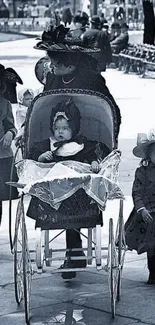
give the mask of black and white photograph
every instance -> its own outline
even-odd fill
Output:
[[[151,0],[0,0],[0,325],[52,325],[56,324],[73,325],[155,325],[155,310],[154,306],[155,290],[155,111],[154,106],[155,64],[155,2]]]

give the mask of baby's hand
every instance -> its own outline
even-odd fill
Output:
[[[99,163],[97,161],[93,161],[91,164],[91,169],[94,173],[98,173],[99,171]]]
[[[44,153],[39,156],[38,159],[39,162],[52,161],[53,159],[53,155],[52,151],[48,151]]]
[[[3,140],[3,149],[5,149],[11,146],[13,135],[11,131],[7,131],[1,140],[2,142]]]

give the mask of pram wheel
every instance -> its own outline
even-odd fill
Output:
[[[15,291],[15,297],[18,304],[20,304],[24,297],[25,315],[25,319],[27,324],[29,325],[30,314],[29,312],[30,306],[30,302],[31,282],[32,272],[30,256],[28,245],[27,232],[26,228],[24,211],[23,196],[22,196],[18,204],[16,219],[15,227],[14,248],[14,269]]]
[[[22,245],[22,216],[21,201],[19,201],[18,204],[16,217],[15,228],[14,245],[13,243],[14,251],[14,275],[15,291],[15,295],[16,301],[19,305],[23,299],[23,272],[22,268],[23,264]]]
[[[25,314],[25,319],[27,324],[29,325],[30,321],[30,301],[31,285],[31,281],[32,273],[30,255],[28,246],[27,233],[26,226],[24,217],[23,216],[22,229],[22,245],[23,263],[23,277],[24,295]]]
[[[111,304],[111,308],[112,318],[116,317],[115,316],[116,295],[117,291],[117,260],[115,247],[114,236],[113,224],[113,220],[114,219],[110,218],[109,223],[109,240],[108,255],[109,263],[108,263],[110,268],[109,271],[109,280],[110,292]]]
[[[118,302],[120,300],[121,292],[121,279],[124,262],[126,249],[125,237],[124,230],[123,212],[123,200],[120,200],[120,206],[119,215],[116,232],[116,237],[115,244],[117,248],[118,252],[118,273],[117,290],[117,298]]]

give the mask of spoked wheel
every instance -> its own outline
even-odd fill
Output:
[[[120,206],[118,222],[116,232],[116,244],[118,255],[118,274],[117,291],[117,298],[118,302],[120,300],[121,292],[121,284],[122,272],[124,263],[126,248],[125,238],[124,229],[123,211],[123,200],[120,200]]]
[[[16,301],[19,305],[20,304],[23,298],[23,264],[22,245],[22,226],[23,212],[21,203],[21,199],[18,203],[16,216],[15,227],[15,233],[13,246],[14,248],[14,275],[15,291],[15,295]]]
[[[111,308],[112,318],[116,317],[115,316],[115,310],[117,291],[117,284],[118,274],[117,255],[115,246],[114,235],[113,224],[113,220],[114,219],[110,218],[109,223],[109,241],[108,252],[109,276],[109,282],[110,292],[111,304]]]
[[[25,219],[23,216],[22,229],[23,229],[22,234],[22,246],[23,264],[23,278],[24,296],[25,314],[25,319],[27,324],[29,325],[30,323],[30,300],[31,288],[32,272],[30,256],[30,254],[28,246],[27,232],[26,228]]]
[[[23,198],[23,194],[18,204],[16,217],[15,228],[15,235],[13,243],[14,251],[14,269],[15,291],[15,297],[18,304],[24,299],[25,313],[25,315],[26,323],[29,324],[30,315],[29,314],[30,305],[29,303],[30,299],[31,287],[32,269],[31,266],[30,255],[28,246],[27,233],[25,221],[24,209]]]

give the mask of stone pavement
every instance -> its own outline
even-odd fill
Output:
[[[115,324],[126,325],[138,324],[142,325],[151,324],[155,324],[155,316],[154,299],[155,287],[146,285],[148,274],[145,254],[139,256],[134,252],[127,252],[125,262],[123,273],[122,290],[122,298],[117,307],[116,317],[114,321],[111,319],[109,294],[107,273],[103,271],[97,272],[94,267],[87,268],[85,272],[79,272],[74,280],[70,281],[63,281],[60,274],[51,274],[46,272],[41,275],[35,274],[32,283],[31,306],[31,325],[38,325],[63,324],[70,325],[74,324],[81,325],[90,325]],[[120,184],[126,196],[124,204],[124,218],[126,220],[132,208],[131,190],[135,169],[140,161],[132,156],[132,149],[136,142],[136,133],[147,130],[149,128],[154,126],[154,80],[142,79],[134,75],[125,75],[121,72],[114,70],[108,70],[104,74],[111,92],[114,96],[120,107],[122,116],[122,124],[120,133],[119,146],[122,151],[122,161],[120,167]],[[2,224],[0,232],[0,324],[7,325],[25,325],[23,306],[17,306],[14,296],[13,271],[13,257],[10,252],[8,234],[8,203],[5,201]],[[32,49],[32,45],[36,42],[33,40],[25,40],[20,42],[16,42],[16,48],[18,48],[18,56],[12,44],[0,44],[0,58],[3,58],[3,63],[9,66],[16,68],[24,80],[25,86],[36,88],[40,86],[33,73],[35,63],[43,54]],[[111,216],[114,220],[115,225],[118,214],[118,201],[109,201],[104,216],[104,226],[102,229],[102,241],[106,246],[108,237],[108,221]],[[30,249],[35,248],[35,239],[34,222],[28,218],[26,218]],[[53,248],[57,247],[61,248],[65,246],[64,234],[62,234],[57,241],[53,244]],[[17,201],[13,202],[13,226],[15,216]],[[6,49],[9,49],[8,54],[9,58],[4,59]],[[26,208],[28,204],[28,200],[26,199]],[[54,264],[59,267],[60,263]],[[25,56],[27,59],[24,65]],[[85,238],[82,243],[85,245]],[[51,233],[57,233],[57,231]]]
[[[70,281],[64,281],[59,274],[54,274],[46,273],[47,267],[42,275],[34,274],[32,283],[31,306],[31,324],[36,325],[58,324],[60,323],[69,325],[74,324],[96,325],[109,324],[155,324],[154,295],[154,286],[146,286],[147,272],[145,255],[137,256],[136,252],[127,252],[125,262],[123,273],[122,290],[122,299],[117,305],[116,319],[112,322],[110,311],[110,301],[107,272],[103,271],[96,271],[94,265],[87,268],[85,272],[79,272],[74,280]],[[7,203],[5,203],[3,220],[0,232],[0,324],[9,325],[25,325],[23,309],[23,305],[17,306],[14,296],[13,271],[13,256],[11,255],[8,240],[8,224]],[[107,245],[108,223],[109,218],[113,216],[116,225],[118,209],[118,201],[108,202],[106,211],[104,214],[104,226],[102,230],[102,244]],[[29,241],[29,246],[32,251],[35,247],[35,239],[34,222],[27,218],[27,225]],[[63,248],[65,244],[64,235],[61,235],[59,239],[53,244],[53,248]],[[130,197],[126,197],[124,213],[126,219],[132,204]],[[54,263],[54,266],[58,267],[61,261]],[[14,217],[17,202],[14,202]],[[56,235],[57,231],[53,231],[51,236]],[[36,270],[36,264],[32,263],[34,270]],[[82,245],[87,244],[85,238]],[[28,204],[28,200],[26,200],[26,207]],[[77,321],[73,322],[72,317]],[[86,230],[82,231],[86,234]]]

